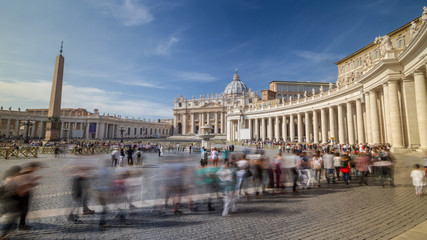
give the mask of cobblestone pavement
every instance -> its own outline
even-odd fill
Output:
[[[182,206],[184,214],[179,216],[173,215],[172,210],[167,208],[162,215],[150,206],[127,211],[127,222],[116,220],[113,214],[108,215],[109,227],[98,229],[99,214],[80,217],[84,224],[71,224],[66,221],[65,212],[72,204],[69,182],[60,169],[76,158],[101,164],[101,160],[109,159],[109,155],[85,156],[75,156],[69,155],[65,158],[56,159],[48,155],[42,155],[37,159],[14,159],[1,161],[0,174],[10,166],[34,160],[45,162],[49,167],[38,172],[44,177],[33,195],[29,224],[33,226],[31,230],[14,232],[9,239],[390,239],[406,231],[427,220],[427,196],[417,197],[409,176],[412,165],[420,162],[418,153],[396,155],[395,187],[379,185],[376,179],[371,177],[369,186],[359,187],[357,183],[329,185],[323,182],[321,188],[305,190],[299,193],[288,192],[276,195],[263,195],[261,199],[247,200],[243,197],[237,202],[238,213],[225,217],[221,217],[222,201],[218,198],[214,203],[215,211],[209,212],[203,208],[196,212],[191,212]],[[143,170],[146,178],[143,185],[145,202],[159,197],[157,193],[156,174],[159,164],[159,158],[154,154],[146,154]],[[198,154],[193,154],[192,158],[196,166],[198,162]],[[99,205],[95,199],[90,199],[90,205]],[[271,156],[274,152],[268,152]]]

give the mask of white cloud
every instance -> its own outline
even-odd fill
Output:
[[[217,78],[208,73],[194,72],[185,72],[178,74],[179,78],[185,81],[204,82],[212,82],[217,80]]]
[[[136,81],[115,81],[121,84],[124,84],[132,86],[148,87],[149,88],[165,89],[165,87],[161,85],[157,84],[155,84],[140,80]]]
[[[92,1],[95,5],[99,6],[107,11],[107,13],[118,19],[126,26],[135,26],[145,24],[150,22],[154,20],[154,16],[150,13],[147,7],[141,4],[134,0],[123,0],[121,5],[116,1],[106,1],[108,2],[102,1]]]
[[[309,51],[301,50],[299,51],[295,51],[295,54],[301,57],[315,62],[328,61],[335,61],[341,58],[343,58],[343,56],[339,54],[327,53],[321,53]]]
[[[161,43],[159,43],[155,49],[155,54],[160,55],[169,55],[170,51],[170,49],[172,46],[173,45],[179,41],[177,38],[172,36],[168,41]]]
[[[62,107],[78,108],[79,107],[92,111],[96,108],[101,112],[125,116],[148,118],[172,118],[172,103],[170,106],[156,101],[148,101],[143,98],[139,99],[134,97],[128,97],[126,94],[119,91],[109,91],[99,88],[75,86],[70,84],[65,83],[63,87],[62,102]],[[51,86],[51,81],[44,80],[36,81],[21,81],[0,79],[0,103],[6,108],[12,106],[14,110],[21,106],[21,109],[32,108],[47,108],[49,103]]]

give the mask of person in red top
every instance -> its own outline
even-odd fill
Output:
[[[340,170],[342,174],[343,172],[343,178],[346,185],[350,184],[349,183],[350,164],[350,159],[348,155],[349,154],[346,154],[342,156],[341,161],[341,168]]]

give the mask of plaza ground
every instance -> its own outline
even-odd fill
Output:
[[[100,214],[81,216],[82,224],[74,224],[67,222],[66,215],[72,203],[69,179],[63,175],[62,168],[74,159],[100,163],[109,159],[108,155],[75,156],[71,155],[57,159],[50,155],[42,155],[36,159],[25,158],[2,160],[0,167],[1,173],[10,166],[17,165],[34,160],[44,162],[48,167],[40,170],[39,174],[43,176],[41,183],[34,192],[28,223],[34,227],[30,231],[15,231],[9,239],[394,239],[427,239],[426,225],[427,217],[427,196],[417,197],[409,175],[413,164],[420,162],[420,153],[396,154],[395,187],[383,186],[373,177],[369,179],[370,185],[359,187],[354,181],[348,186],[341,184],[332,185],[322,184],[321,188],[304,190],[299,193],[292,193],[288,187],[286,194],[263,195],[261,199],[252,198],[249,202],[243,196],[237,203],[238,212],[228,217],[221,217],[222,199],[215,200],[213,206],[216,210],[210,213],[202,204],[198,212],[189,211],[184,203],[181,207],[184,214],[179,216],[173,214],[171,209],[164,209],[160,215],[154,205],[163,203],[158,193],[158,185],[155,178],[162,160],[155,154],[146,154],[143,168],[144,180],[143,184],[144,200],[137,203],[137,209],[127,211],[127,220],[125,224],[115,219],[112,212],[107,218],[109,226],[100,230],[97,225]],[[198,165],[200,155],[184,153],[194,165]],[[93,196],[90,201],[91,207],[99,212],[100,208],[99,204]],[[271,150],[267,152],[271,159],[276,151]]]

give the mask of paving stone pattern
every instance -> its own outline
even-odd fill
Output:
[[[108,226],[102,229],[98,228],[99,214],[81,216],[82,224],[74,224],[67,222],[65,216],[30,219],[29,223],[34,227],[30,230],[14,232],[9,239],[390,239],[427,220],[427,196],[417,197],[409,176],[413,163],[420,163],[419,154],[396,154],[395,181],[396,187],[382,186],[375,177],[369,178],[369,186],[360,187],[354,182],[347,186],[341,183],[328,186],[324,181],[321,188],[304,190],[299,193],[292,193],[289,188],[285,194],[263,195],[261,199],[252,198],[249,202],[242,196],[237,203],[238,213],[225,217],[221,217],[222,199],[217,199],[214,203],[215,211],[209,213],[203,204],[198,212],[189,211],[184,204],[180,207],[185,214],[178,216],[174,215],[171,209],[157,210],[152,207],[141,208],[133,210],[126,210],[127,220],[116,219],[114,212],[108,214],[107,218]],[[74,158],[83,159],[101,164],[101,160],[109,159],[109,155],[87,156],[75,156],[69,155],[65,158],[56,159],[48,155],[42,155],[37,159],[14,159],[1,161],[0,174],[10,166],[36,160],[44,162],[50,167],[39,171],[43,178],[33,195],[31,211],[68,208],[72,205],[69,180],[60,169],[65,166]],[[156,181],[156,175],[160,162],[156,154],[145,154],[143,171],[146,178],[144,182],[144,199],[154,199],[159,197]],[[193,154],[194,165],[198,165],[198,154]],[[89,205],[99,205],[97,201],[92,198]],[[273,158],[273,151],[267,153]]]

